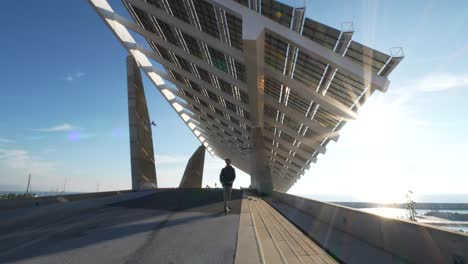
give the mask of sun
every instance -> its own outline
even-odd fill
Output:
[[[404,129],[404,123],[408,121],[403,109],[399,104],[390,102],[381,97],[368,102],[365,106],[360,109],[358,119],[353,121],[349,122],[347,130],[342,133],[353,147],[353,156],[349,159],[354,159],[355,169],[351,174],[359,184],[355,188],[360,190],[358,194],[359,199],[364,202],[389,203],[401,202],[404,197],[404,190],[401,191],[403,179],[400,178],[405,174],[398,162],[398,149],[394,146],[397,146]]]
[[[396,104],[387,103],[381,99],[379,100],[371,101],[360,109],[358,119],[350,122],[348,125],[348,133],[352,139],[360,141],[365,145],[376,145],[380,147],[384,147],[383,145],[390,142],[389,139],[391,139],[398,128],[399,116],[401,116],[401,108]]]

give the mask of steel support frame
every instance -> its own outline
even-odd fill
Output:
[[[383,91],[387,89],[389,82],[387,78],[378,75],[372,72],[366,72],[362,67],[345,57],[340,56],[310,40],[303,37],[299,34],[285,29],[280,25],[264,17],[260,16],[253,11],[233,1],[206,0],[216,5],[225,8],[245,20],[254,18],[259,21],[258,25],[262,25],[262,30],[270,32],[281,36],[297,47],[308,56],[329,62],[329,64],[345,74],[352,76],[376,89]],[[142,55],[150,51],[142,51],[130,35],[128,31],[122,35],[123,23],[119,23],[120,18],[115,19],[115,14],[112,9],[108,4],[106,0],[88,0],[99,15],[106,23],[114,34],[129,52],[134,55],[139,64],[160,92],[166,88],[164,82],[160,76],[156,73],[152,67],[148,67],[149,60]],[[146,3],[140,0],[123,0],[144,10],[149,10],[149,13],[156,16],[163,21],[176,27],[185,33],[208,44],[215,49],[221,50],[238,61],[243,62],[244,58],[242,52],[214,38],[189,24],[183,22],[161,10]],[[348,109],[342,109],[340,102],[331,100],[322,96],[317,96],[317,94],[307,94],[316,99],[318,103],[332,113],[336,113],[337,108],[340,115],[353,120],[356,116],[355,112]],[[280,77],[282,83],[296,91],[312,90],[301,83],[290,79],[288,80]],[[265,67],[265,73],[278,77],[277,72]],[[211,73],[213,67],[204,61],[200,60],[194,64],[202,62],[202,68],[210,66]],[[171,105],[188,126],[188,122],[182,118],[179,111],[172,103]],[[141,27],[137,26],[139,31],[135,30],[134,31],[141,34]],[[210,91],[215,91],[217,88],[209,87]],[[242,84],[238,87],[243,90]],[[235,107],[240,107],[237,103]],[[311,126],[310,130],[315,130]],[[187,60],[194,63],[191,59]]]
[[[193,81],[202,87],[212,92],[216,95],[233,104],[237,107],[245,111],[249,108],[246,104],[238,100],[231,96],[226,97],[221,90],[215,88],[209,84],[199,79],[191,73],[181,70],[172,63],[164,59],[153,53],[151,60],[156,58],[161,59],[158,63],[179,74],[183,76],[185,80]],[[197,96],[202,97],[206,99],[215,104],[219,105],[219,103],[215,101],[203,94],[197,91],[192,88],[187,84],[179,81],[174,78],[169,74],[158,70],[155,68],[152,70],[162,77],[162,78],[178,87],[180,87],[190,91],[191,92],[197,94]],[[244,117],[236,113],[236,115],[245,123],[250,125],[250,121]],[[208,89],[204,86],[209,86],[213,89]],[[137,50],[142,51],[138,47]],[[224,108],[226,106],[220,106]],[[227,109],[226,111],[232,111]]]
[[[221,97],[222,95],[220,90],[214,87],[210,84],[200,79],[192,73],[186,71],[177,67],[177,66],[172,63],[153,53],[150,58],[156,61],[165,67],[187,79],[208,90]],[[172,83],[177,86],[181,84],[181,82],[176,80],[167,74],[155,69],[152,70],[159,74],[157,75],[163,76],[164,79]],[[225,97],[229,99],[222,98],[227,101],[236,105],[236,106],[244,111],[247,110],[241,107],[245,107],[245,104],[239,101],[235,101],[234,97]],[[242,116],[235,112],[235,116],[247,125],[250,125],[251,121]],[[184,83],[181,87],[188,89],[199,95],[200,93],[194,90]],[[216,105],[219,105],[219,103],[214,101],[210,98],[204,95],[203,94],[203,98]],[[228,112],[233,112],[225,106],[221,106],[222,110]]]
[[[90,4],[109,28],[114,35],[128,52],[130,54],[132,54],[139,66],[148,77],[158,90],[166,99],[182,120],[189,128],[196,137],[200,140],[193,129],[188,125],[192,122],[184,120],[184,119],[181,115],[181,109],[177,109],[175,105],[169,102],[171,95],[163,92],[166,88],[166,85],[163,79],[154,71],[151,63],[145,55],[129,46],[133,42],[136,46],[136,42],[126,28],[111,17],[115,14],[112,8],[106,0],[88,0]],[[214,153],[208,145],[204,144],[212,156]]]
[[[327,62],[338,69],[339,71],[351,76],[375,89],[385,92],[390,84],[388,79],[373,72],[368,72],[360,65],[352,61],[348,58],[341,56],[313,41],[302,36],[297,32],[287,29],[282,25],[273,21],[266,17],[260,16],[254,11],[234,1],[216,0],[205,0],[208,2],[226,9],[243,19],[248,19],[254,16],[260,25],[264,26],[265,31],[278,35],[300,49],[300,51],[309,56]]]
[[[156,7],[141,0],[123,0],[126,2],[142,10],[144,10],[149,14],[156,17],[160,20],[164,22],[177,28],[186,34],[205,43],[214,48],[227,54],[237,60],[243,63],[243,55],[241,51],[228,45],[228,44],[220,41],[214,37],[206,33],[190,24],[188,24],[168,14],[164,11]]]
[[[271,95],[265,94],[265,104],[270,106],[275,109],[280,111],[281,113],[285,113],[289,117],[297,122],[302,124],[307,127],[311,130],[320,134],[324,134],[328,138],[333,139],[331,140],[337,141],[339,137],[338,133],[329,128],[325,127],[320,123],[303,115],[301,116],[297,115],[297,111],[294,110],[289,107],[285,106],[284,104],[280,103],[273,97]]]
[[[305,174],[303,173],[305,172],[301,169],[303,168],[294,169],[297,168],[293,166],[289,161],[289,159],[285,160],[277,159],[275,158],[276,154],[275,155],[271,155],[274,153],[269,152],[268,155],[271,161],[275,163],[279,163],[283,166],[281,170],[283,170],[286,172],[287,169],[294,177]]]
[[[210,108],[202,105],[203,104],[198,104],[195,100],[188,97],[184,95],[182,95],[180,91],[176,91],[171,89],[170,91],[175,94],[182,98],[186,101],[193,104],[197,104],[197,107],[202,108],[203,110],[213,114],[216,116],[218,115],[217,113]],[[242,133],[244,130],[245,129],[241,127],[237,124],[230,120],[226,120],[230,123],[231,126],[235,127],[241,131]],[[236,116],[236,118],[240,118],[241,117]],[[230,111],[228,112],[232,114]],[[245,138],[246,139],[247,139],[246,135]],[[213,108],[215,108],[214,105]]]
[[[270,66],[265,66],[265,73],[269,78],[273,79],[290,88],[294,92],[300,96],[306,98],[312,98],[312,100],[329,112],[337,116],[352,120],[357,118],[358,114],[344,105],[344,104],[330,97],[326,97],[321,95],[313,88],[309,87],[305,84],[295,79],[292,79],[285,75],[284,75],[279,71],[274,69]]]
[[[213,135],[217,137],[217,138],[221,137],[217,134],[215,134],[210,131],[214,130],[221,133],[223,132],[218,127],[214,125],[209,122],[208,123],[202,120],[195,114],[185,112],[190,118],[198,122],[200,124],[196,127],[201,130],[200,133],[206,135],[204,136]],[[248,146],[236,144],[238,145],[233,145],[227,141],[223,138],[220,139],[220,140],[230,145],[230,147],[238,149],[239,147],[239,151],[241,151],[242,147],[247,148],[247,147]],[[210,133],[209,131],[204,128],[209,129]],[[236,140],[237,138],[233,136]],[[188,109],[188,104],[187,107]]]
[[[228,45],[212,37],[205,38],[204,34],[194,34],[194,32],[207,34],[192,25],[186,23],[175,18],[163,11],[140,0],[123,0],[134,5],[145,9],[148,13],[157,17],[167,23],[171,22],[170,24],[199,40],[206,43],[212,47],[221,43],[221,46],[236,50]],[[354,119],[358,116],[355,112],[347,108],[340,102],[331,98],[325,97],[317,93],[315,89],[305,88],[302,87],[307,85],[297,82],[287,84],[292,90],[300,94],[312,97],[315,100],[328,111],[347,118]],[[144,37],[154,35],[158,40],[158,44],[164,44],[169,49],[173,51],[180,52],[182,49],[171,44],[151,33],[130,22],[124,22],[131,26],[135,26],[139,28],[138,31],[134,30],[137,33],[146,31]],[[250,21],[258,19],[262,21],[252,22],[260,26],[263,21],[268,21],[270,25],[278,26],[282,26],[272,21],[259,15],[254,12],[253,15],[244,14],[240,16],[243,22],[250,19]],[[349,60],[348,58],[342,57],[315,43],[299,35],[303,39],[307,40],[315,44],[320,48],[328,51],[331,55],[331,57],[337,57],[356,65],[351,66],[360,67],[359,65]],[[274,76],[282,75],[286,78],[289,77],[268,66],[265,66],[265,71]],[[183,51],[188,55],[192,56],[194,60],[192,60],[185,55],[184,58],[194,63],[201,61],[201,60]],[[237,53],[232,57],[241,62],[245,62],[242,56],[238,57],[241,53]],[[245,86],[243,86],[241,82],[237,82],[238,88],[244,91],[248,92]],[[220,49],[231,57],[232,55],[230,50],[226,49]],[[215,70],[215,75],[219,74],[219,70],[208,64],[211,68]],[[236,81],[233,77],[228,75],[235,80],[226,79],[232,84]],[[270,28],[266,24],[266,27],[260,30],[269,29]],[[291,31],[283,28],[279,28],[283,31]],[[170,48],[170,45],[174,46],[177,49]],[[298,87],[294,86],[293,83],[301,86]],[[205,61],[199,65],[207,64]],[[252,23],[249,23],[249,27],[252,27]],[[251,10],[242,6],[241,7],[251,11]],[[304,52],[303,47],[300,51]],[[205,65],[205,70],[207,69],[207,65]],[[225,4],[231,5],[229,2]],[[340,69],[340,67],[334,67]],[[222,74],[226,74],[223,71]],[[191,27],[192,31],[189,30]]]
[[[162,38],[150,32],[114,13],[112,17],[114,20],[129,28],[145,37],[155,41],[161,46],[170,50],[179,56],[196,65],[210,72],[214,73],[218,77],[238,87],[245,89],[245,85],[228,74],[217,69],[210,65],[206,62],[194,56],[180,48],[166,41]],[[208,90],[218,95],[221,91],[190,73],[182,70],[177,66],[156,54],[135,43],[127,43],[130,48],[137,50],[166,67],[174,71],[188,79],[193,81]],[[221,106],[223,112],[226,112],[249,125],[250,121],[241,116],[237,113],[235,113],[226,107],[219,105],[219,103],[212,100],[208,97],[204,96],[203,98],[216,105]],[[234,101],[229,98],[227,101],[229,101],[239,107],[246,105],[239,101]],[[158,75],[162,76],[166,75],[164,79],[168,80],[170,78],[164,73],[157,71]],[[180,83],[170,77],[172,84]],[[237,127],[243,132],[245,128]],[[199,93],[191,89],[190,89],[193,93]],[[235,127],[238,124],[232,123]],[[187,88],[186,84],[183,88]]]
[[[295,167],[294,167],[286,161],[286,164],[284,161],[275,159],[271,154],[270,152],[268,156],[271,162],[269,162],[270,166],[272,170],[277,170],[284,174],[294,178],[294,179],[299,178],[300,178],[300,176],[304,175],[304,171],[300,169],[295,170]],[[278,163],[280,163],[282,167],[278,167]]]
[[[211,123],[212,122],[206,122],[193,115],[189,115],[190,118],[194,119],[199,123],[204,126],[208,129],[213,129],[221,133],[223,133],[223,131],[219,128]],[[194,109],[187,104],[182,102],[177,102],[182,106],[183,106],[187,109],[191,109],[198,112],[196,109]],[[245,138],[240,138],[233,135],[234,138],[237,139],[247,139]],[[226,128],[230,131],[233,131],[229,128]],[[243,146],[245,145],[241,145],[239,146]],[[209,128],[210,127],[212,128]]]
[[[290,149],[292,151],[303,156],[307,159],[314,163],[315,163],[317,159],[315,157],[311,157],[311,154],[309,154],[300,149],[299,147],[286,141],[277,135],[274,134],[269,131],[265,131],[265,136],[267,136],[271,138],[273,140],[285,147]]]
[[[266,148],[272,150],[268,152],[273,152],[276,156],[276,154],[280,154],[285,157],[288,161],[292,161],[296,163],[300,166],[303,166],[300,168],[297,169],[299,170],[303,169],[301,168],[308,169],[310,166],[311,165],[307,163],[296,159],[294,159],[294,156],[290,156],[290,153],[283,150],[272,145],[267,145]],[[293,151],[291,154],[294,153]]]
[[[269,117],[266,117],[265,120],[270,126],[275,127],[285,132],[291,136],[293,136],[296,140],[301,142],[301,143],[311,147],[317,151],[322,149],[322,147],[321,142],[325,139],[323,138],[319,138],[318,140],[313,138],[308,138],[294,130],[279,122],[273,118]]]
[[[223,71],[218,69],[212,65],[205,61],[191,54],[182,48],[175,45],[167,41],[161,37],[147,30],[142,28],[138,25],[128,20],[117,14],[114,14],[114,19],[121,24],[144,37],[153,41],[160,46],[169,50],[175,54],[183,58],[201,68],[208,71],[227,82],[236,86],[243,87],[245,90],[245,84],[235,78],[229,74]],[[139,46],[138,49],[150,57],[150,55],[146,54],[147,50],[141,46]]]

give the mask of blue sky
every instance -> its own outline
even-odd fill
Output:
[[[361,119],[347,125],[342,131],[340,141],[328,145],[328,150],[291,190],[294,194],[352,196],[364,200],[387,201],[399,200],[409,188],[418,195],[445,193],[465,193],[468,180],[465,161],[468,156],[468,122],[466,118],[468,107],[464,100],[468,97],[468,35],[463,33],[468,27],[468,1],[451,1],[450,5],[440,1],[307,1],[307,16],[340,29],[342,22],[353,22],[355,31],[353,39],[387,53],[391,47],[403,47],[406,58],[390,76],[391,84],[387,94],[377,94],[361,109]],[[48,190],[67,183],[67,190],[76,191],[130,189],[130,170],[125,61],[126,52],[86,1],[22,1],[4,2],[0,14],[0,22],[2,61],[0,70],[2,79],[0,107],[0,185],[26,186],[28,172],[33,174],[33,190]],[[159,186],[178,186],[186,162],[199,143],[163,98],[145,77],[145,88],[151,116],[159,125],[153,131]],[[224,162],[207,154],[204,184],[213,185]],[[250,180],[242,173],[236,185],[248,186]],[[112,6],[122,14],[121,1],[111,1]]]

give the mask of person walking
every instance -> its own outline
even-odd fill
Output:
[[[225,159],[226,166],[221,170],[220,177],[220,181],[223,187],[224,191],[224,205],[225,213],[227,214],[230,210],[229,203],[231,200],[232,186],[234,181],[236,177],[234,168],[231,165],[231,160],[229,159]]]

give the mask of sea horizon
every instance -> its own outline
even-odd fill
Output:
[[[332,202],[336,203],[343,202],[369,203],[380,204],[401,204],[406,202],[403,199],[398,201],[388,201],[384,202],[380,201],[364,200],[356,196],[351,195],[329,194],[294,194],[294,195],[310,199],[328,202]],[[460,193],[459,194],[453,193],[441,193],[437,194],[430,194],[414,195],[412,199],[415,203],[468,203],[468,194]]]
[[[351,195],[331,194],[293,194],[295,195],[309,199],[317,200],[326,202],[339,203],[341,202],[346,203],[364,203],[384,205],[387,204],[400,204],[405,203],[403,200],[390,202],[385,202],[368,200],[364,200],[356,196]],[[461,194],[442,193],[438,194],[432,194],[414,195],[413,200],[417,203],[468,203],[468,194]],[[75,191],[71,190],[69,191],[61,192],[60,186],[56,192],[56,188],[52,188],[49,190],[33,190],[30,192],[40,196],[46,196],[47,194],[62,193],[69,194],[92,193],[97,191]],[[19,188],[4,188],[7,187],[12,187],[12,185],[0,185],[0,194],[10,194],[8,193],[22,194],[26,191]],[[110,189],[105,191],[111,191]]]

